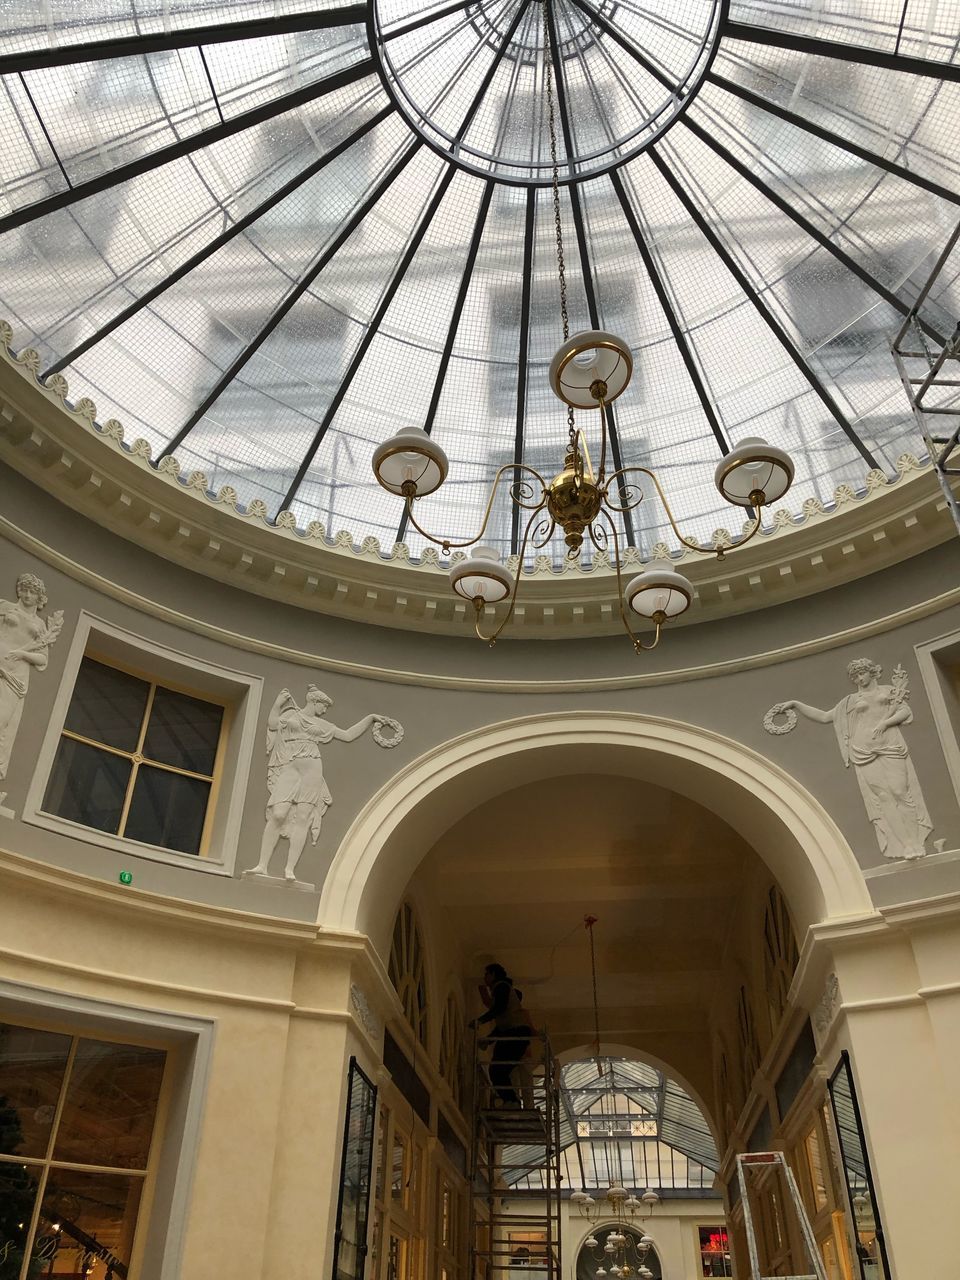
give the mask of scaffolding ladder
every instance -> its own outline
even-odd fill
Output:
[[[902,383],[958,533],[960,533],[960,504],[953,489],[952,478],[960,476],[960,351],[960,318],[950,338],[935,340],[920,321],[919,310],[938,279],[960,238],[959,222],[893,340],[891,347]]]
[[[523,1105],[504,1106],[489,1080],[483,1039],[475,1041],[473,1072],[473,1134],[471,1148],[471,1251],[470,1280],[509,1280],[516,1275],[561,1279],[561,1174],[559,1065],[555,1062],[546,1033],[533,1033],[529,1053],[511,1075],[511,1082]],[[529,1177],[535,1184],[542,1180],[542,1189],[512,1188]],[[509,1037],[497,1037],[495,1044],[509,1043]]]
[[[793,1173],[782,1152],[770,1152],[742,1153],[737,1155],[737,1173],[743,1212],[746,1241],[752,1280],[829,1280]],[[755,1174],[753,1191],[760,1194],[775,1169],[782,1174],[813,1270],[790,1276],[766,1276],[761,1273],[756,1229],[746,1173]]]

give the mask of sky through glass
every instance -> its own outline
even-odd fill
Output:
[[[469,4],[392,0],[314,6],[303,0],[46,0],[0,0],[0,311],[13,324],[15,346],[37,348],[45,375],[64,372],[73,398],[92,397],[101,423],[110,418],[208,483],[336,531],[423,546],[370,473],[373,447],[403,426],[427,426],[452,460],[448,483],[417,510],[422,524],[455,538],[474,532],[496,468],[519,458],[548,475],[559,468],[567,424],[547,384],[547,366],[561,338],[543,82],[548,47],[557,96],[561,201],[573,330],[598,325],[623,335],[634,351],[635,379],[610,420],[614,459],[657,469],[687,530],[702,539],[739,522],[711,485],[717,459],[740,439],[759,434],[796,456],[795,512],[808,497],[829,502],[840,483],[859,488],[873,466],[894,475],[898,455],[921,450],[888,344],[959,217],[960,0],[800,0],[470,0]],[[930,342],[953,331],[960,309],[953,262],[922,313]],[[644,554],[671,535],[651,493],[622,531]],[[509,553],[514,528],[507,502],[497,506],[491,541]]]

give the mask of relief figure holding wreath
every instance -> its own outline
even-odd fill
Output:
[[[866,657],[849,662],[847,673],[857,690],[826,711],[795,700],[779,703],[772,713],[796,711],[810,721],[833,725],[845,768],[853,765],[868,817],[872,823],[884,858],[915,860],[926,855],[925,841],[934,830],[901,727],[912,722],[914,714],[907,703],[908,689],[906,672],[898,665],[889,684],[880,684],[882,668]]]
[[[403,735],[402,727],[391,718],[375,714],[365,716],[350,728],[342,729],[325,718],[333,700],[312,683],[307,690],[305,705],[300,708],[287,688],[280,691],[268,716],[266,737],[268,792],[265,825],[258,864],[245,874],[249,876],[268,876],[269,863],[280,839],[287,838],[288,850],[284,878],[289,884],[297,883],[296,871],[309,835],[314,846],[317,842],[323,816],[333,800],[324,775],[320,748],[332,741],[353,742],[370,728],[378,745],[386,747],[397,745]],[[385,725],[391,729],[394,737],[384,738],[380,728]]]

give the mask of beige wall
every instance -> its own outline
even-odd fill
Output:
[[[58,871],[53,877],[19,858],[0,852],[0,925],[2,978],[19,985],[25,1002],[36,988],[76,999],[106,1001],[149,1027],[153,1010],[213,1020],[215,1029],[184,1232],[181,1280],[206,1280],[222,1271],[225,1259],[241,1259],[244,1272],[268,1280],[289,1280],[328,1272],[332,1247],[328,1227],[335,1211],[347,1060],[352,1053],[375,1074],[381,1050],[356,1019],[349,996],[351,981],[361,983],[373,1005],[392,999],[381,983],[379,966],[356,940],[319,939],[314,928],[290,923],[271,923],[224,909],[180,908],[137,890],[126,891]]]
[[[237,871],[254,863],[266,801],[263,718],[277,691],[288,686],[299,698],[313,680],[336,699],[331,718],[345,726],[374,710],[399,719],[407,733],[398,749],[383,751],[368,738],[325,748],[324,763],[334,801],[300,874],[320,887],[361,814],[388,811],[410,778],[466,734],[492,744],[506,722],[563,720],[576,747],[576,717],[630,718],[643,743],[645,777],[673,776],[677,763],[653,741],[659,717],[681,739],[722,742],[759,814],[780,811],[744,833],[788,892],[804,951],[792,998],[798,1010],[816,1011],[828,972],[837,974],[841,996],[819,1041],[821,1069],[831,1071],[841,1046],[853,1057],[897,1280],[939,1271],[958,1183],[958,1114],[951,1088],[960,1045],[957,898],[960,888],[960,815],[913,648],[960,629],[960,608],[936,603],[955,575],[955,547],[949,546],[824,594],[729,620],[677,629],[641,668],[623,640],[499,644],[493,653],[474,643],[353,624],[275,603],[194,574],[105,534],[5,470],[0,475],[0,597],[10,599],[18,572],[38,572],[66,623],[46,670],[33,676],[11,769],[2,786],[15,818],[0,817],[0,941],[4,979],[148,1009],[190,1012],[215,1019],[216,1035],[184,1248],[185,1280],[205,1280],[229,1257],[244,1257],[252,1275],[306,1277],[319,1221],[332,1215],[346,1062],[354,1052],[374,1071],[380,1051],[352,1009],[349,984],[359,981],[380,1018],[397,1015],[377,955],[363,937],[342,938],[316,928],[321,897],[114,853],[19,820],[64,669],[70,638],[81,609],[184,655],[255,675],[264,681],[264,700],[241,827]],[[792,696],[828,708],[849,691],[845,663],[861,655],[908,672],[915,721],[904,730],[944,854],[891,868],[884,864],[851,770],[843,770],[831,728],[804,722],[782,738],[765,734],[761,718],[771,704]],[[464,769],[462,790],[442,791],[424,775],[410,801],[404,864],[379,863],[370,921],[382,956],[390,920],[419,857],[465,810],[476,785],[493,797],[517,780],[512,764],[497,764],[494,745],[487,774]],[[440,924],[430,962],[435,992],[458,989],[458,943]],[[832,858],[845,877],[855,910],[815,909]],[[717,767],[707,807],[748,812]],[[807,838],[823,855],[820,872],[793,857]],[[565,771],[570,762],[529,752],[531,769]],[[697,1078],[702,1092],[713,1092],[714,1061]],[[790,814],[803,811],[812,831],[792,830]],[[135,872],[131,890],[115,884],[127,865]],[[429,886],[414,886],[430,913]],[[730,964],[750,968],[746,952]]]

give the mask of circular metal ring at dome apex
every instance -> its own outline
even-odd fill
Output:
[[[417,0],[368,0],[368,40],[387,93],[409,126],[436,152],[465,171],[512,186],[550,186],[552,169],[543,103],[545,3],[561,137],[558,181],[564,185],[589,179],[625,164],[661,137],[689,107],[712,64],[729,0],[679,0],[670,18],[637,7],[637,0],[469,0],[436,8]]]

